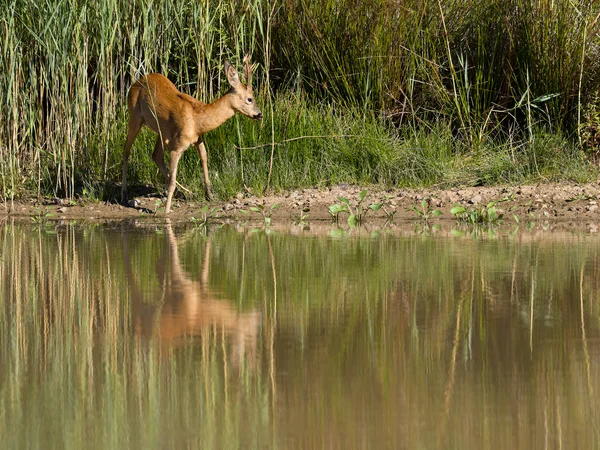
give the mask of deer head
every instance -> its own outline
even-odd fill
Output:
[[[232,88],[227,95],[230,96],[231,105],[235,111],[259,121],[263,117],[262,113],[256,104],[253,93],[251,79],[253,68],[250,62],[250,58],[247,54],[244,58],[244,63],[247,86],[240,81],[238,73],[235,68],[231,65],[229,61],[225,61],[224,68],[227,78]]]

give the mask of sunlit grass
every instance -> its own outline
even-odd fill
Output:
[[[226,89],[220,71],[226,58],[239,65],[243,54],[250,51],[260,66],[255,76],[259,99],[267,116],[261,125],[238,119],[208,136],[209,150],[217,194],[223,199],[249,186],[258,191],[266,185],[273,151],[272,187],[281,188],[348,182],[410,185],[490,183],[562,178],[578,181],[595,180],[596,172],[579,156],[577,132],[582,110],[600,84],[596,12],[589,2],[468,1],[423,2],[415,0],[399,3],[319,0],[315,2],[253,0],[231,3],[209,0],[182,5],[174,2],[103,0],[96,5],[9,0],[0,12],[0,27],[3,31],[0,86],[0,196],[6,200],[23,193],[71,197],[83,194],[85,187],[110,200],[120,179],[120,158],[126,128],[125,97],[133,78],[152,71],[163,72],[184,91],[210,102]],[[150,158],[153,137],[137,141],[131,167],[133,183],[162,183]],[[182,166],[187,185],[202,193],[198,159],[187,155]],[[561,141],[562,152],[549,152],[546,136]],[[238,149],[282,142],[286,144],[252,150]]]

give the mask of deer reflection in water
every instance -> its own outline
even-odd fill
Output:
[[[209,286],[209,272],[211,248],[210,238],[206,239],[200,281],[195,281],[182,269],[177,242],[171,223],[165,225],[166,249],[156,265],[156,271],[159,278],[160,290],[155,301],[147,301],[132,268],[127,242],[123,245],[128,284],[131,295],[134,318],[134,327],[136,335],[151,341],[157,339],[162,348],[170,349],[190,344],[194,337],[206,337],[213,333],[228,337],[231,341],[231,357],[233,366],[239,366],[248,352],[251,366],[255,364],[256,344],[261,323],[261,313],[257,310],[246,312],[240,312],[227,300]]]

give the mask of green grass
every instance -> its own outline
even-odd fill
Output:
[[[207,141],[214,187],[218,197],[226,198],[248,186],[259,192],[265,187],[273,153],[272,186],[277,189],[344,182],[401,186],[450,185],[566,179],[572,181],[596,180],[597,170],[585,161],[579,147],[595,155],[595,123],[585,127],[600,87],[600,67],[597,12],[591,2],[565,0],[534,2],[523,0],[404,2],[335,0],[299,1],[248,0],[234,3],[212,0],[182,4],[176,2],[101,0],[96,4],[24,0],[6,0],[0,10],[0,28],[3,38],[0,56],[0,196],[4,200],[21,195],[58,195],[70,198],[91,191],[103,198],[114,198],[120,182],[120,162],[127,120],[125,97],[133,78],[154,71],[166,74],[180,89],[204,101],[212,101],[227,88],[221,69],[226,58],[239,67],[246,51],[260,64],[255,74],[257,97],[266,116],[261,125],[238,118],[209,134]],[[130,171],[131,183],[162,185],[150,156],[155,138],[148,132],[136,141]],[[182,184],[195,192],[203,192],[198,158],[190,151],[180,166]]]
[[[449,124],[439,123],[428,129],[407,130],[403,135],[375,117],[367,117],[359,111],[327,105],[309,105],[284,94],[274,98],[278,116],[274,123],[274,159],[272,185],[278,189],[318,186],[323,187],[340,183],[353,183],[363,185],[380,184],[386,186],[428,186],[453,187],[463,185],[483,185],[540,181],[570,181],[583,182],[597,179],[597,171],[587,161],[574,142],[560,134],[535,130],[535,141],[486,137],[475,149],[456,139]],[[271,129],[244,118],[236,118],[208,135],[206,142],[214,191],[219,198],[229,198],[247,187],[257,193],[262,192],[267,180],[271,147]],[[154,136],[149,131],[146,136],[153,141],[143,139],[134,145],[133,172],[137,183],[155,182],[158,188],[162,186],[162,180],[150,158]],[[200,158],[190,149],[183,158],[178,180],[201,198],[204,192]],[[239,129],[242,139],[238,142],[234,139]],[[112,180],[118,184],[120,174]],[[272,120],[267,114],[264,123]]]

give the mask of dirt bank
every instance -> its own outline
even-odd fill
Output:
[[[368,194],[363,203],[365,207],[372,203],[385,202],[387,211],[395,211],[395,221],[417,220],[417,214],[409,208],[413,206],[420,207],[423,199],[428,199],[428,209],[441,211],[442,215],[431,220],[455,219],[449,212],[452,207],[459,204],[469,208],[481,207],[492,201],[501,201],[495,206],[505,213],[505,220],[520,221],[542,220],[556,222],[600,221],[599,201],[600,195],[600,183],[580,184],[544,184],[517,186],[474,187],[459,189],[394,189],[386,190],[379,187],[368,188]],[[243,213],[253,206],[269,209],[273,204],[281,203],[280,207],[273,211],[273,221],[292,221],[302,211],[307,221],[330,220],[328,207],[337,202],[340,196],[348,198],[353,205],[357,202],[361,188],[354,186],[340,185],[321,189],[305,189],[283,192],[266,196],[240,195],[226,202],[216,202],[209,207],[220,209],[219,218],[236,220],[261,219],[260,214],[255,212]],[[56,199],[28,199],[0,204],[0,216],[31,217],[33,221],[45,218],[52,219],[83,219],[92,220],[127,219],[143,217],[161,216],[165,203],[158,195],[136,197],[129,207],[115,203],[95,202],[83,200],[71,201]],[[201,208],[207,204],[177,199],[170,217],[177,220],[189,220],[202,217]],[[382,209],[375,212],[370,212],[368,217],[383,219],[387,216]]]

